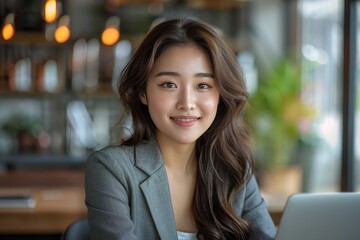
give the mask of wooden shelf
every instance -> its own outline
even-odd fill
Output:
[[[86,157],[82,159],[78,159],[64,154],[44,154],[30,153],[28,154],[19,154],[0,156],[0,163],[7,168],[13,169],[22,168],[30,168],[34,169],[47,168],[51,167],[52,168],[77,167],[83,167]]]
[[[4,90],[0,90],[0,98],[36,98],[40,98],[57,97],[62,96],[62,92],[49,93],[45,92],[40,92],[30,91],[24,92],[16,91]]]

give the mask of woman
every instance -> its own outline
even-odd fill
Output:
[[[237,60],[232,51],[211,27],[197,20],[187,18],[179,20],[169,20],[155,26],[147,35],[122,73],[119,94],[127,116],[132,116],[132,134],[118,146],[111,146],[96,152],[89,157],[86,168],[86,204],[88,208],[88,217],[93,239],[218,239],[274,239],[275,229],[253,176],[253,161],[246,131],[240,113],[246,103],[247,93]]]

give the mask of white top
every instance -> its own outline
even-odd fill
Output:
[[[178,239],[179,240],[197,240],[196,233],[184,232],[177,231]]]

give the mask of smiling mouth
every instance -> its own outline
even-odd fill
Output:
[[[195,121],[199,119],[198,117],[172,117],[170,118],[176,121],[183,122],[191,122]]]
[[[189,116],[177,116],[175,117],[171,117],[171,118],[174,122],[176,124],[182,127],[189,127],[194,125],[200,118],[201,117]]]

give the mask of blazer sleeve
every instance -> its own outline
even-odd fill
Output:
[[[98,151],[89,156],[86,163],[85,174],[85,201],[88,211],[88,219],[90,227],[91,239],[95,240],[100,239],[115,240],[123,240],[121,239],[132,240],[137,239],[134,233],[134,224],[131,219],[130,212],[126,176],[124,173],[127,169],[123,169],[117,165],[117,163],[112,155],[104,151]]]
[[[256,181],[253,175],[245,187],[245,192],[243,202],[242,218],[246,219],[250,224],[251,231],[250,235],[249,240],[271,240],[275,239],[276,231],[272,218],[270,216],[263,198],[262,197]]]

